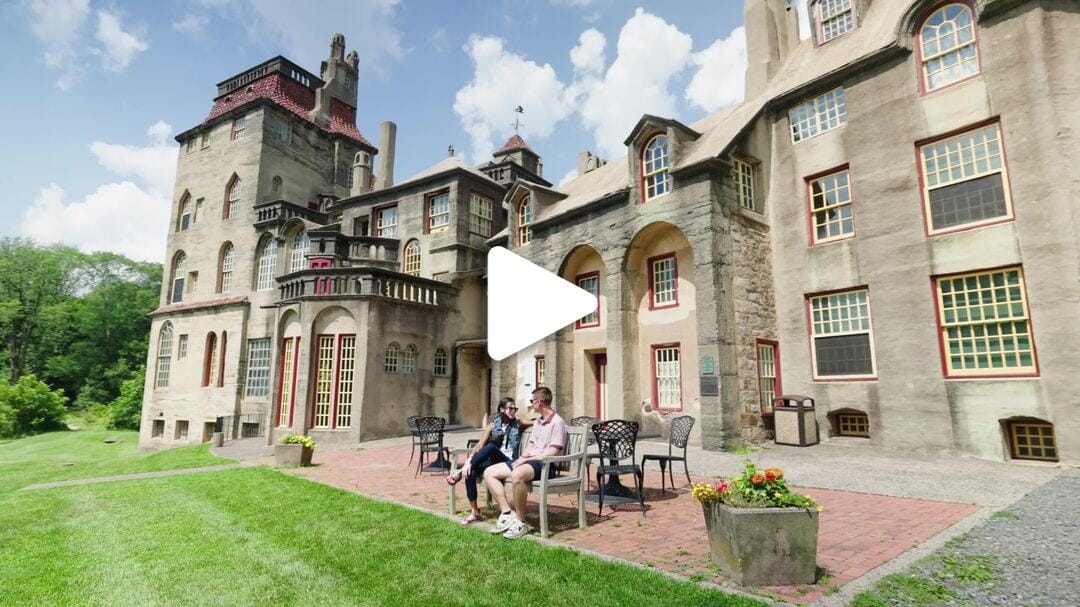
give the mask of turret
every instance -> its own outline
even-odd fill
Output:
[[[784,60],[799,43],[798,12],[794,5],[788,0],[746,0],[744,6],[744,17],[748,63],[745,76],[745,98],[750,99],[764,92],[770,79],[777,73]]]
[[[350,109],[355,110],[357,103],[358,56],[355,51],[350,52],[347,59],[345,55],[345,37],[341,34],[335,34],[331,41],[329,57],[321,63],[321,78],[324,82],[323,86],[317,89],[314,108],[310,112],[311,119],[321,125],[329,124],[333,112],[331,99],[335,99],[347,105]]]

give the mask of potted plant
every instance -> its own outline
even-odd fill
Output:
[[[712,560],[737,584],[749,586],[811,584],[815,582],[818,529],[818,513],[823,509],[809,497],[791,492],[780,468],[759,469],[748,456],[744,461],[743,473],[729,480],[720,479],[716,484],[696,483],[692,485],[692,495],[703,507]]]
[[[290,434],[283,439],[281,444],[275,445],[274,453],[277,466],[310,466],[316,442],[311,437],[300,434]]]

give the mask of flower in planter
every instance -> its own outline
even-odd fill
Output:
[[[781,468],[769,468],[759,471],[753,460],[748,455],[744,460],[743,472],[729,481],[721,479],[716,485],[701,483],[692,483],[692,495],[701,504],[722,503],[732,507],[745,508],[806,508],[821,511],[822,507],[810,497],[792,492],[788,486]]]
[[[299,434],[291,434],[282,439],[282,444],[297,444],[310,449],[315,449],[316,443],[310,436]]]

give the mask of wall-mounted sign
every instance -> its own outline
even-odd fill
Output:
[[[704,375],[700,377],[700,396],[719,396],[719,378],[714,375]]]
[[[715,375],[715,365],[714,360],[711,355],[707,355],[702,359],[702,363],[701,367],[702,371],[702,375]]]

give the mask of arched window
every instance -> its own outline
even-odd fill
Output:
[[[223,218],[227,219],[233,216],[238,202],[241,195],[242,188],[241,181],[238,177],[234,175],[227,185],[225,199],[223,207]]]
[[[186,191],[179,202],[177,220],[176,231],[186,231],[190,226],[192,222],[192,209],[190,203],[190,195]]]
[[[437,376],[444,376],[448,375],[448,356],[446,350],[440,347],[436,349],[434,357],[434,374]]]
[[[669,164],[668,139],[666,135],[660,134],[653,137],[645,146],[642,158],[642,173],[645,190],[644,195],[646,201],[653,198],[669,192],[671,188],[671,177],[668,170]]]
[[[272,237],[266,237],[264,242],[259,249],[257,262],[256,287],[256,291],[264,291],[273,289],[276,269],[276,240]]]
[[[155,372],[155,388],[167,388],[169,383],[172,349],[173,328],[171,322],[166,322],[162,327],[159,334],[159,340]]]
[[[403,374],[415,375],[418,355],[417,347],[413,344],[409,344],[401,353],[401,357],[400,372]]]
[[[384,372],[389,373],[397,373],[399,369],[399,358],[400,348],[397,343],[390,343],[386,350],[384,360]]]
[[[171,280],[172,286],[172,290],[170,303],[177,303],[182,301],[185,287],[186,267],[186,255],[182,250],[175,255],[172,268],[172,275]]]
[[[212,386],[216,383],[217,363],[217,355],[218,357],[216,334],[212,332],[207,334],[204,355],[202,384],[204,387],[208,386]]]
[[[235,247],[230,243],[226,243],[222,250],[220,268],[220,274],[218,282],[218,291],[223,294],[231,292],[233,281],[233,276],[235,261]]]
[[[531,200],[531,196],[526,195],[518,205],[516,217],[517,223],[517,245],[525,245],[531,242],[532,234],[531,225],[533,216]]]
[[[950,3],[939,8],[930,14],[922,23],[918,30],[918,40],[924,90],[928,92],[977,74],[980,70],[976,40],[976,30],[971,7],[962,3]]]
[[[282,191],[282,179],[278,176],[274,176],[271,183],[271,193],[278,194]]]
[[[227,350],[227,332],[223,330],[221,335],[220,354],[217,360],[218,367],[216,370],[216,375],[217,379],[216,384],[219,387],[224,387],[224,382],[225,366]]]
[[[404,247],[403,264],[403,270],[406,275],[418,276],[421,274],[421,250],[420,243],[416,240],[412,240]]]
[[[307,256],[310,246],[310,241],[306,231],[301,230],[294,237],[290,260],[290,272],[294,272],[302,270],[307,267]]]

